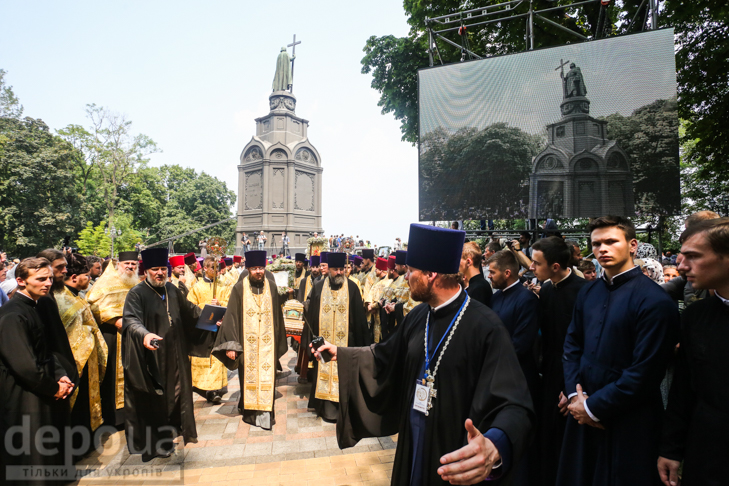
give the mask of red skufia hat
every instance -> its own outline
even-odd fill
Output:
[[[238,255],[234,256],[233,257],[233,262],[236,263],[241,263],[242,261],[242,256],[236,256]]]
[[[375,265],[377,270],[387,270],[388,267],[388,263],[386,259],[379,257],[378,257]]]
[[[194,252],[191,252],[184,255],[184,263],[188,265],[192,265],[196,263],[196,257]]]
[[[185,257],[184,255],[180,255],[178,256],[174,256],[168,259],[171,266],[171,267],[175,268],[173,267],[181,266],[185,264]]]
[[[389,270],[395,269],[396,265],[396,259],[395,255],[390,255],[387,262],[388,269],[391,269]]]

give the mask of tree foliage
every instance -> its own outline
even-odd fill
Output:
[[[11,254],[28,256],[48,247],[58,246],[66,236],[72,236],[81,224],[80,206],[81,201],[76,192],[74,174],[74,160],[79,155],[69,143],[51,133],[47,125],[41,120],[27,117],[22,120],[8,117],[0,117],[0,135],[4,140],[0,162],[0,247]]]
[[[676,99],[658,100],[635,110],[629,117],[615,114],[604,117],[608,121],[607,130],[608,138],[615,141],[630,155],[636,211],[640,215],[672,215],[680,213],[679,154],[678,119]]]
[[[0,70],[0,170],[0,248],[17,257],[30,256],[47,247],[60,247],[67,235],[83,254],[111,255],[111,239],[103,232],[112,225],[123,233],[114,240],[114,253],[133,249],[137,242],[148,244],[230,218],[236,197],[223,182],[205,173],[174,165],[152,167],[147,164],[147,156],[158,148],[148,136],[131,134],[131,123],[124,116],[92,104],[86,107],[91,126],[67,125],[54,135],[42,121],[29,118],[19,119],[22,108],[10,88],[6,88],[3,79],[5,72]],[[234,242],[235,222],[230,221],[205,231],[198,232],[175,242],[177,251],[196,251],[199,239],[211,236],[222,236]]]
[[[512,218],[523,217],[527,209],[529,180],[532,159],[539,151],[544,142],[541,136],[529,134],[505,123],[496,123],[479,130],[472,128],[463,128],[452,134],[441,127],[427,134],[421,142],[420,176],[420,208],[433,208],[420,216],[420,220],[447,220],[471,218],[479,214],[485,219]]]

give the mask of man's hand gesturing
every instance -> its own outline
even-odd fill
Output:
[[[455,485],[469,485],[484,481],[491,473],[492,467],[500,458],[499,452],[491,441],[485,437],[481,433],[473,424],[472,419],[466,419],[465,427],[468,433],[468,444],[460,449],[445,455],[441,459],[442,466],[437,471],[443,480]]]

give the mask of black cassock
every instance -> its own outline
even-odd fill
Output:
[[[17,465],[53,466],[64,464],[63,447],[53,441],[45,440],[44,448],[57,448],[56,454],[42,454],[36,446],[37,431],[43,426],[54,426],[60,433],[59,440],[64,441],[63,429],[68,423],[68,399],[56,401],[54,397],[58,390],[58,379],[69,375],[53,352],[44,324],[35,310],[36,302],[18,291],[11,300],[0,308],[0,398],[0,484],[14,484],[5,480],[6,466]],[[14,454],[6,445],[6,434],[11,426],[22,426],[24,419],[29,425],[28,434],[14,433],[12,443],[14,449],[23,450],[22,438],[26,434],[26,450],[21,454]],[[20,481],[22,485],[43,483]],[[46,432],[46,440],[51,436]]]
[[[243,417],[243,421],[249,424],[269,429],[275,424],[275,417],[274,410],[268,412],[251,410],[245,411],[243,394],[244,388],[243,377],[245,377],[243,348],[241,344],[243,339],[241,332],[243,324],[242,314],[243,310],[242,298],[243,292],[243,277],[236,283],[231,291],[224,318],[216,337],[212,355],[223,363],[230,370],[238,370],[241,382],[238,408]],[[275,360],[278,369],[280,359],[288,350],[280,296],[275,282],[269,281],[274,321],[274,338]],[[251,289],[254,294],[258,295],[263,292],[264,286],[256,287],[252,282]],[[231,360],[226,356],[226,352],[231,350],[239,353],[236,360]],[[248,276],[247,271],[244,276]]]
[[[173,447],[172,440],[181,434],[185,443],[197,441],[192,394],[191,366],[189,355],[209,358],[215,333],[196,329],[195,325],[201,312],[198,307],[183,297],[181,291],[169,282],[159,288],[152,287],[145,281],[132,288],[127,295],[124,308],[122,332],[122,359],[124,368],[125,426],[127,441],[130,453],[142,453],[145,461],[168,451]],[[145,348],[143,342],[145,335],[150,332],[163,337],[158,350],[152,351]]]
[[[565,338],[572,316],[578,293],[587,281],[573,273],[555,285],[550,281],[542,285],[539,296],[539,323],[542,339],[542,385],[539,415],[539,444],[541,467],[541,477],[545,486],[554,485],[555,483],[567,417],[563,416],[559,411],[558,405],[560,392],[564,392],[564,372],[562,362]]]
[[[349,315],[348,319],[349,328],[348,347],[365,346],[372,344],[360,292],[356,284],[346,277],[344,282],[348,285],[349,301]],[[315,398],[318,372],[318,361],[314,360],[314,364],[312,385],[308,407],[316,410],[317,415],[331,422],[336,421],[338,413],[338,403]],[[321,297],[325,279],[321,279],[312,287],[309,305],[306,314],[307,321],[311,327],[312,332],[317,336],[319,335],[319,320]],[[332,290],[338,290],[338,288],[330,283]]]
[[[725,347],[729,341],[729,308],[716,296],[710,296],[688,306],[682,315],[682,333],[674,378],[671,388],[663,428],[663,438],[660,450],[660,456],[679,461],[683,460],[683,474],[681,484],[685,486],[715,486],[728,484],[725,462],[729,456],[729,355]]]
[[[430,310],[429,304],[421,304],[414,308],[387,341],[366,348],[338,348],[340,407],[336,430],[340,448],[352,447],[362,438],[399,434],[391,485],[410,485],[414,451],[420,445],[419,461],[422,484],[445,484],[437,473],[441,456],[467,445],[466,419],[470,418],[482,434],[498,429],[507,444],[504,448],[495,443],[502,456],[510,455],[509,464],[511,470],[526,448],[534,423],[531,398],[508,333],[496,314],[484,305],[471,299],[441,361],[434,383],[437,394],[428,416],[413,410],[415,384],[423,378],[425,357],[424,342],[426,319]],[[429,340],[437,344],[453,321],[466,297],[466,293],[462,292],[453,302],[431,314]],[[421,414],[414,420],[422,420],[425,430],[419,441],[414,441],[413,414]],[[494,471],[494,475],[502,474],[498,484],[511,484],[511,473]],[[429,365],[432,372],[443,348],[442,344]],[[429,347],[431,354],[435,345]]]

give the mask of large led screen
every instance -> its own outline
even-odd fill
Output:
[[[604,215],[678,214],[680,208],[678,127],[673,29],[655,31],[419,70],[420,145],[419,150],[419,215],[421,220],[540,218],[583,218]]]

